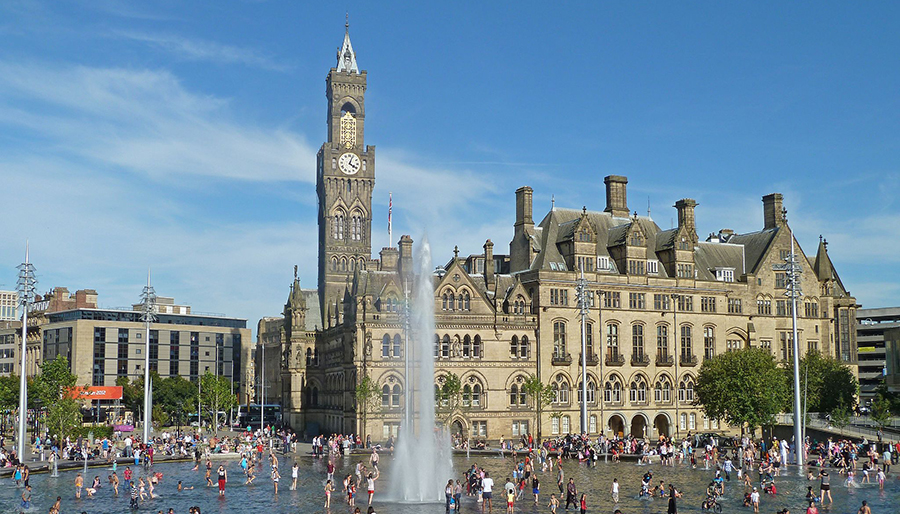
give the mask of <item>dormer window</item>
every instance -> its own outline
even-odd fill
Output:
[[[659,268],[659,261],[655,260],[648,260],[647,263],[647,273],[650,274],[658,274]]]
[[[691,248],[690,243],[686,238],[682,237],[678,244],[678,249],[681,250],[690,250]]]
[[[589,232],[585,230],[579,232],[577,240],[580,242],[591,242],[591,236],[590,232]]]
[[[610,268],[609,256],[600,256],[598,257],[598,261],[597,268],[600,270],[609,270]]]
[[[716,280],[724,282],[734,282],[734,268],[727,268],[721,267],[715,269],[716,275]]]
[[[642,235],[639,232],[635,232],[631,235],[629,244],[632,246],[641,246],[644,244]]]

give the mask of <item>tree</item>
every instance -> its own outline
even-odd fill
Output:
[[[355,394],[356,401],[360,412],[362,424],[361,431],[361,435],[364,441],[367,434],[367,421],[369,413],[374,413],[379,406],[381,391],[375,381],[368,374],[364,374],[360,380],[356,387]]]
[[[443,378],[443,383],[439,389],[439,396],[436,400],[437,405],[440,410],[446,413],[445,424],[449,422],[454,411],[460,404],[460,397],[462,389],[462,382],[459,376],[453,373],[447,373]]]
[[[211,414],[211,418],[214,424],[214,429],[217,433],[219,422],[219,417],[218,413],[221,411],[228,411],[236,405],[236,397],[231,391],[232,383],[226,376],[217,376],[208,371],[201,377],[200,394],[201,409],[206,408]]]
[[[789,402],[789,388],[786,375],[768,350],[760,348],[747,348],[740,350],[726,353],[704,360],[699,372],[695,391],[697,398],[707,417],[715,419],[725,419],[729,424],[748,428],[752,433],[756,428],[773,422],[776,414],[783,411]]]
[[[800,380],[801,394],[806,393],[806,411],[811,412],[831,412],[839,406],[844,406],[850,409],[854,406],[856,396],[858,392],[858,381],[849,368],[834,358],[815,351],[810,351],[800,361]],[[783,366],[788,377],[789,394],[793,395],[793,367],[791,362],[785,362]]]
[[[536,432],[538,443],[541,439],[541,416],[544,409],[552,404],[554,397],[554,392],[550,386],[544,383],[535,375],[530,375],[524,382],[521,387],[533,402],[536,424]]]
[[[839,404],[830,412],[831,418],[831,422],[843,435],[843,429],[850,423],[850,412],[847,406]]]
[[[878,394],[872,404],[872,418],[882,431],[887,425],[889,425],[892,419],[891,404],[890,399],[883,395]]]
[[[74,433],[75,429],[81,426],[82,419],[81,410],[81,403],[72,397],[72,390],[76,387],[77,377],[71,372],[68,360],[59,354],[54,360],[44,361],[41,367],[41,373],[35,378],[35,387],[38,398],[47,411],[47,426],[51,434],[63,438]]]

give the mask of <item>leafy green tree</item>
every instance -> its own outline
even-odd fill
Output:
[[[843,434],[843,429],[850,423],[850,411],[846,405],[839,404],[830,412],[832,424],[839,429],[840,433]]]
[[[801,396],[805,391],[806,397],[806,409],[810,412],[831,412],[839,406],[845,406],[849,411],[855,404],[855,399],[858,392],[858,381],[848,366],[844,365],[832,357],[822,354],[817,351],[810,351],[800,361],[800,376]],[[793,370],[792,363],[785,362],[784,367],[789,387],[789,394],[793,396]]]
[[[42,362],[41,373],[35,378],[35,387],[38,398],[46,410],[47,426],[51,433],[61,438],[74,433],[82,425],[81,403],[73,398],[71,394],[72,389],[76,386],[77,376],[71,372],[68,360],[60,354],[56,359]]]
[[[154,404],[152,408],[152,423],[157,427],[163,427],[168,425],[170,417],[168,413],[162,405],[158,404]]]
[[[535,375],[530,375],[523,383],[521,387],[533,403],[532,407],[535,414],[535,423],[537,439],[539,442],[542,436],[541,423],[542,414],[545,408],[551,405],[554,399],[554,393],[552,389],[549,385],[545,384]]]
[[[776,414],[783,411],[789,404],[789,388],[786,375],[768,350],[759,348],[747,348],[740,350],[726,353],[704,360],[699,372],[695,390],[698,400],[708,418],[725,419],[729,424],[748,428],[752,434],[756,428],[773,422]]]
[[[872,418],[879,427],[882,430],[890,424],[892,418],[891,405],[890,399],[885,396],[878,394],[872,404]]]
[[[201,408],[211,413],[211,417],[214,423],[214,429],[217,433],[219,421],[218,411],[229,411],[237,404],[236,397],[231,391],[232,383],[227,377],[214,375],[208,371],[201,377],[200,394],[200,398]]]
[[[460,398],[462,390],[462,382],[459,376],[453,373],[447,373],[444,377],[444,381],[439,390],[439,396],[436,400],[438,409],[446,414],[445,424],[449,422],[454,410],[458,408],[461,402]]]
[[[8,376],[0,376],[0,409],[5,410],[12,410],[18,408],[19,394],[20,377],[15,375],[10,375]]]
[[[376,382],[368,374],[364,374],[356,386],[355,395],[361,418],[362,423],[361,432],[361,437],[365,440],[367,433],[367,425],[368,415],[380,408],[381,394],[381,390]]]

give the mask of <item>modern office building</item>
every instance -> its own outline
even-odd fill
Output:
[[[18,319],[18,293],[15,291],[0,291],[0,322],[7,321],[14,321]]]

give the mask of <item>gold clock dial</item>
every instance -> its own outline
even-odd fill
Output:
[[[361,167],[361,161],[358,155],[348,151],[340,156],[338,162],[340,170],[347,175],[352,175],[357,173]]]

